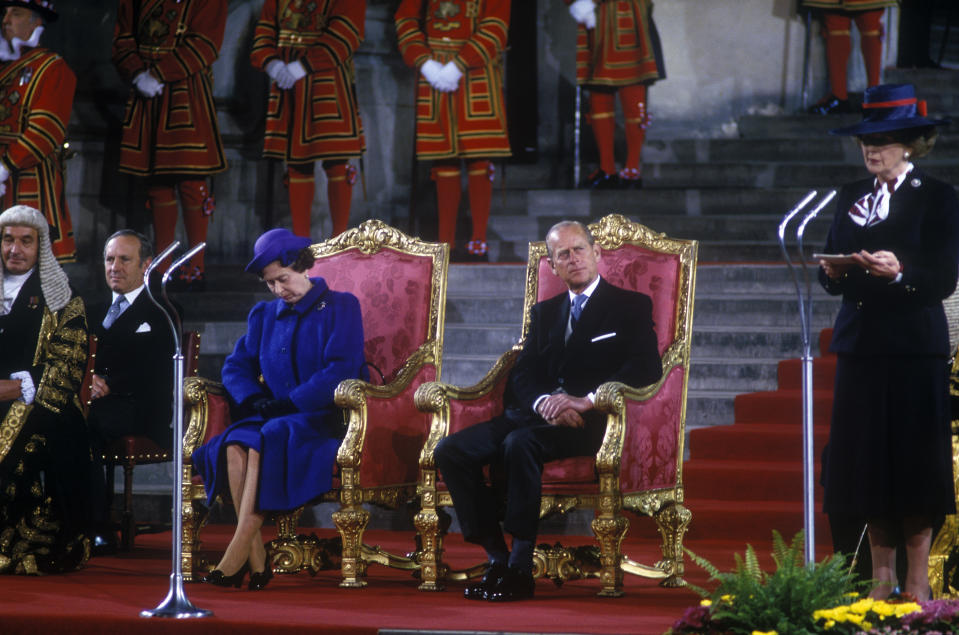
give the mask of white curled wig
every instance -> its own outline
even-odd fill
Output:
[[[6,226],[26,226],[36,230],[39,238],[38,253],[38,269],[45,302],[52,312],[59,311],[69,302],[71,295],[68,276],[56,259],[53,253],[49,236],[49,226],[45,217],[37,209],[24,205],[16,205],[4,211],[0,216],[0,236]],[[0,297],[3,292],[3,267],[0,265]]]

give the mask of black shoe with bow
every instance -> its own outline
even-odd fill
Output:
[[[598,190],[617,189],[619,186],[619,175],[615,172],[611,174],[605,172],[601,169],[598,169],[586,178],[582,185],[584,189]]]
[[[477,583],[467,586],[464,592],[464,598],[472,600],[486,600],[489,590],[510,570],[507,565],[500,563],[494,563],[489,566],[481,580]]]
[[[248,564],[244,564],[239,571],[232,575],[226,576],[220,569],[214,569],[207,575],[201,579],[202,582],[215,585],[215,586],[240,588],[249,568]]]
[[[510,567],[507,571],[487,593],[487,600],[491,602],[510,602],[534,597],[535,583],[531,572],[523,571]]]

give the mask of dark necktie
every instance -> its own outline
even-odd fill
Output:
[[[129,304],[124,295],[119,295],[115,301],[110,307],[104,319],[102,324],[105,329],[109,329],[122,312]]]
[[[574,296],[573,302],[571,308],[571,328],[575,328],[576,325],[582,313],[583,306],[588,298],[585,294],[579,294]]]

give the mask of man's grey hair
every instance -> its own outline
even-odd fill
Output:
[[[141,263],[150,258],[154,255],[152,242],[143,234],[131,229],[122,229],[115,232],[105,241],[103,251],[103,258],[106,259],[106,252],[107,246],[112,239],[120,237],[131,237],[136,238],[139,242],[139,257]]]
[[[46,219],[40,211],[25,205],[16,205],[0,214],[0,237],[7,226],[23,226],[35,229],[38,235],[38,250],[37,265],[45,303],[54,312],[66,306],[72,295],[67,274],[62,268],[53,253],[49,236],[49,226]],[[2,296],[2,281],[4,268],[0,265],[0,296]]]
[[[550,236],[563,229],[570,227],[575,227],[579,229],[586,238],[590,246],[594,245],[595,239],[587,225],[579,221],[571,220],[563,220],[553,225],[546,233],[545,241],[547,248],[548,256],[551,260],[553,256],[550,241]]]

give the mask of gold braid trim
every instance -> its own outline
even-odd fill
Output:
[[[35,401],[45,408],[57,413],[73,401],[80,388],[86,363],[88,338],[83,301],[79,298],[74,296],[58,314],[53,314],[45,306],[34,364],[44,366],[43,374],[38,387]]]
[[[17,438],[29,414],[32,409],[32,405],[28,405],[21,401],[17,400],[11,406],[0,425],[0,464],[5,459],[11,448],[14,442]]]

